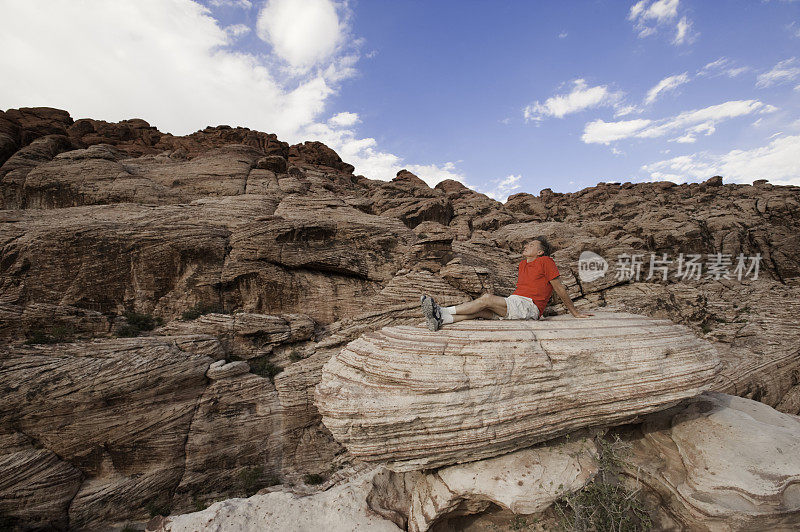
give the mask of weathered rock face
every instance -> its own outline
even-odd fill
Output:
[[[444,468],[432,473],[417,472],[395,473],[379,466],[358,474],[326,491],[300,498],[284,492],[262,493],[246,499],[232,499],[216,503],[203,511],[152,520],[147,529],[153,531],[226,530],[249,530],[256,529],[290,531],[327,530],[333,531],[370,530],[406,530],[417,532],[428,530],[443,518],[478,513],[493,503],[517,513],[531,514],[544,510],[562,495],[582,488],[597,472],[597,447],[592,439],[584,437],[579,439],[520,451],[496,458]]]
[[[800,417],[781,413],[759,402],[720,393],[706,393],[678,409],[674,409],[650,416],[634,433],[632,465],[649,490],[653,491],[663,519],[662,527],[696,530],[796,530],[800,521]]]
[[[434,472],[415,472],[398,473],[382,468],[373,479],[373,487],[366,500],[371,509],[406,530],[417,532],[427,530],[443,518],[479,513],[493,503],[516,514],[533,514],[543,511],[562,495],[582,489],[598,470],[597,461],[598,451],[593,439],[584,438],[526,449],[490,459],[442,468]]]
[[[627,314],[602,312],[587,321],[560,317],[544,321],[465,321],[432,333],[420,327],[387,327],[351,342],[325,365],[315,396],[326,427],[354,456],[369,462],[388,462],[393,470],[406,471],[472,461],[519,449],[587,426],[611,426],[669,406],[709,388],[719,368],[719,359],[711,343],[700,340],[684,327],[668,321]]]

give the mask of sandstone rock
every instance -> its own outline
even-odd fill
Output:
[[[207,377],[212,380],[217,380],[234,377],[246,373],[248,373],[250,368],[247,362],[241,361],[230,362],[230,363],[220,360],[211,364],[206,372]]]
[[[214,381],[207,387],[198,401],[187,437],[183,473],[172,502],[172,512],[195,510],[193,500],[208,501],[225,497],[250,495],[259,489],[279,481],[284,454],[288,453],[293,439],[283,431],[283,411],[276,391],[270,380],[247,373],[247,363],[234,361],[222,367],[238,365],[245,371],[223,378],[209,375]]]
[[[582,427],[614,425],[671,406],[708,388],[719,369],[719,358],[711,344],[698,339],[683,326],[629,314],[599,312],[591,319],[578,320],[564,316],[538,321],[467,320],[432,333],[421,327],[398,326],[367,334],[350,343],[325,365],[314,399],[326,427],[354,456],[369,462],[387,462],[393,470],[404,471],[472,461],[519,449]]]
[[[719,393],[705,393],[681,407],[650,416],[636,433],[639,437],[633,440],[632,468],[657,495],[661,512],[673,521],[662,524],[693,530],[797,530],[800,517],[800,417],[780,413],[759,402]]]
[[[579,490],[597,473],[597,447],[591,439],[583,438],[578,440],[556,442],[538,447],[525,449],[494,458],[442,468],[434,472],[416,472],[396,473],[385,469],[378,472],[373,479],[373,488],[366,499],[370,508],[392,521],[403,529],[415,532],[426,531],[444,518],[479,513],[493,503],[516,514],[531,514],[543,511],[564,494]]]
[[[129,338],[47,346],[0,348],[0,418],[81,472],[80,487],[69,505],[69,522],[72,527],[92,527],[105,521],[146,516],[144,507],[149,501],[158,499],[178,485],[183,469],[185,440],[196,404],[206,385],[205,373],[211,360],[206,357],[183,352],[163,339]],[[46,490],[19,506],[24,509],[46,494]],[[66,521],[66,513],[58,517]]]
[[[66,528],[68,523],[66,518],[69,505],[80,485],[82,476],[79,470],[47,449],[37,449],[29,438],[9,428],[5,430],[0,425],[0,514],[4,519],[4,525],[10,528],[13,522],[23,526],[39,528]]]
[[[203,511],[153,520],[146,530],[168,532],[204,530],[211,531],[234,531],[265,530],[305,532],[311,530],[324,530],[334,532],[361,531],[365,532],[400,531],[396,525],[371,511],[366,505],[366,497],[372,486],[372,481],[375,471],[371,470],[348,482],[312,496],[300,497],[290,493],[276,492],[257,495],[244,499],[232,499],[214,503]]]

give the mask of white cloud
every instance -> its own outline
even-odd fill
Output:
[[[334,127],[350,127],[361,121],[357,113],[347,112],[340,112],[332,117],[328,120],[328,124]]]
[[[772,184],[800,185],[800,135],[774,138],[768,145],[748,150],[733,150],[721,155],[716,155],[704,152],[676,157],[642,166],[642,171],[647,172],[652,180],[667,179],[679,182],[694,180],[704,180],[714,175],[721,175],[727,182],[750,183],[757,179],[768,179]]]
[[[749,70],[749,67],[734,67],[732,61],[726,57],[722,57],[707,64],[697,72],[697,77],[716,77],[724,75],[730,78],[733,78]]]
[[[697,34],[691,33],[692,23],[684,15],[678,23],[676,29],[676,34],[672,44],[680,45],[685,43],[692,42],[695,40]]]
[[[0,83],[0,99],[6,107],[49,106],[67,110],[75,118],[87,117],[111,121],[141,117],[163,131],[182,136],[210,125],[229,124],[277,134],[280,139],[291,143],[319,139],[338,152],[342,159],[356,166],[357,172],[375,179],[392,179],[403,166],[433,185],[442,179],[466,180],[454,163],[416,164],[379,149],[374,138],[359,138],[352,128],[360,121],[357,113],[339,112],[323,123],[319,121],[331,96],[336,93],[336,81],[355,68],[356,55],[333,55],[302,76],[297,76],[284,83],[275,71],[275,64],[261,54],[249,54],[232,50],[234,31],[220,26],[207,8],[189,0],[140,0],[128,2],[54,0],[48,4],[48,17],[34,1],[6,4],[0,22],[0,49],[15,51],[0,55],[0,71],[15,83]]]
[[[678,16],[680,0],[642,0],[632,5],[627,18],[634,23],[634,28],[638,33],[640,39],[657,33],[658,29],[664,27],[674,28],[675,34],[672,43],[676,45],[680,45],[693,42],[699,33],[692,32],[692,22],[686,16],[682,16],[676,24],[675,20]]]
[[[273,47],[275,54],[285,61],[293,68],[303,72],[331,57],[343,43],[346,35],[346,29],[341,22],[336,6],[332,0],[268,0],[259,13],[256,26],[258,36]]]
[[[233,124],[276,133],[282,138],[297,141],[296,131],[323,111],[326,100],[336,91],[333,82],[320,73],[312,73],[288,85],[280,82],[260,56],[231,50],[233,39],[211,15],[207,8],[188,0],[144,0],[128,2],[54,0],[48,4],[47,17],[36,2],[6,3],[0,22],[0,48],[15,52],[0,54],[0,67],[6,79],[15,79],[14,83],[0,84],[0,99],[6,107],[50,106],[68,110],[74,118],[87,117],[115,121],[136,117],[144,118],[160,129],[175,134],[187,134],[210,125]]]
[[[646,119],[638,119],[626,121],[608,122],[599,119],[586,124],[582,137],[583,143],[597,143],[608,144],[614,141],[635,136],[637,132],[641,131],[652,122]]]
[[[233,7],[245,9],[250,9],[252,6],[252,2],[249,0],[210,0],[209,4],[213,7]]]
[[[490,182],[490,186],[491,188],[479,190],[487,196],[500,202],[505,203],[510,195],[520,188],[519,182],[522,176],[513,174],[501,179],[497,179]]]
[[[619,101],[622,95],[619,93],[610,91],[607,86],[603,85],[591,87],[587,85],[584,79],[577,79],[573,81],[574,87],[570,93],[550,97],[544,103],[536,102],[525,107],[523,113],[525,121],[539,121],[546,117],[553,117],[562,118],[566,115],[595,107],[613,105]]]
[[[558,37],[559,39],[563,39],[567,37],[568,35],[569,34],[565,31],[564,31],[560,33],[559,33]]]
[[[583,142],[608,144],[613,141],[636,137],[641,138],[655,138],[679,131],[683,131],[683,136],[672,140],[676,142],[693,142],[697,133],[704,132],[708,135],[714,132],[716,124],[725,120],[754,113],[768,113],[776,111],[775,107],[756,100],[744,100],[742,101],[731,101],[697,110],[686,111],[672,117],[656,121],[646,120],[634,120],[614,122],[606,122],[602,120],[596,120],[586,124],[582,138]]]
[[[781,61],[774,66],[770,71],[760,74],[757,78],[756,86],[760,88],[765,88],[776,84],[780,84],[792,81],[800,77],[800,66],[797,66],[797,58],[794,57]]]
[[[244,24],[237,24],[233,25],[230,25],[224,28],[224,31],[233,39],[243,36],[247,34],[251,31],[250,27]]]
[[[642,108],[636,105],[621,105],[616,108],[614,115],[615,118],[621,116],[625,116],[630,114],[642,112]]]
[[[689,81],[688,72],[684,72],[683,74],[671,76],[663,79],[657,84],[649,90],[645,99],[644,104],[648,105],[655,101],[661,93],[674,90],[679,86],[688,82]]]
[[[326,123],[313,123],[304,128],[301,134],[305,140],[318,140],[335,150],[343,160],[355,166],[355,174],[361,174],[372,179],[390,180],[394,178],[399,170],[404,168],[415,174],[432,187],[442,180],[452,179],[466,184],[466,178],[456,167],[456,162],[447,162],[440,164],[415,164],[407,162],[397,155],[379,150],[375,138],[359,138],[351,126],[358,122],[358,115],[354,113],[338,113]]]

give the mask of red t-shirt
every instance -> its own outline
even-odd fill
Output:
[[[524,257],[519,264],[518,271],[518,279],[516,289],[512,295],[520,295],[532,299],[539,309],[541,317],[544,312],[546,306],[549,301],[552,294],[553,288],[550,281],[560,275],[556,265],[552,258],[548,256],[540,256],[529,262]]]

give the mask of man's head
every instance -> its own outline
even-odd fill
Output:
[[[539,256],[549,256],[551,252],[551,246],[544,236],[538,236],[526,243],[523,249],[523,256],[532,258],[536,258]]]

